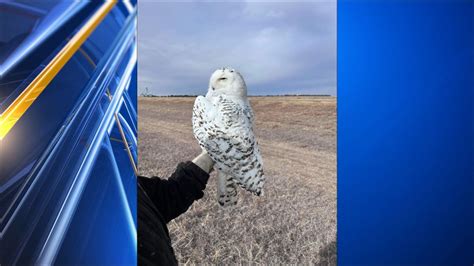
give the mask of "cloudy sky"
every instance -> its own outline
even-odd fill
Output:
[[[205,94],[210,74],[217,68],[224,66],[231,66],[241,72],[246,81],[250,95],[283,94],[327,94],[336,95],[336,1],[298,2],[183,2],[169,2],[140,0],[139,5],[138,40],[139,64],[138,82],[140,94],[147,87],[151,93],[158,95],[183,94]]]

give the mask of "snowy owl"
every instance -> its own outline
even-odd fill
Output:
[[[247,89],[243,78],[240,73],[230,68],[217,69],[211,76],[208,91],[205,97],[201,96],[197,97],[194,104],[192,121],[194,135],[203,149],[209,154],[218,170],[218,201],[221,206],[235,205],[237,201],[237,185],[257,195],[263,195],[262,187],[265,179],[260,151],[253,130],[253,112],[247,97]]]

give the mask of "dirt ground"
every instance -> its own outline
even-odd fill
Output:
[[[218,205],[216,198],[216,174],[212,173],[204,197],[193,204],[187,212],[168,224],[176,256],[181,264],[313,264],[336,265],[336,194],[337,189],[336,158],[336,97],[297,97],[251,97],[250,101],[255,113],[255,132],[262,152],[266,182],[264,187],[265,195],[260,198],[239,189],[239,202],[235,208],[223,211]],[[172,173],[179,162],[193,159],[200,152],[200,148],[193,136],[191,120],[194,97],[161,97],[149,98],[139,97],[139,170],[142,175],[167,177]]]

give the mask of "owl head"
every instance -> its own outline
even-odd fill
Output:
[[[235,70],[229,67],[224,67],[213,72],[210,79],[209,88],[209,92],[214,95],[218,95],[222,94],[225,95],[229,95],[243,97],[247,96],[247,90],[245,82],[241,74]]]

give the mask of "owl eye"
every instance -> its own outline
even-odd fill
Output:
[[[219,81],[223,80],[227,80],[227,78],[225,77],[220,78],[218,79]]]

